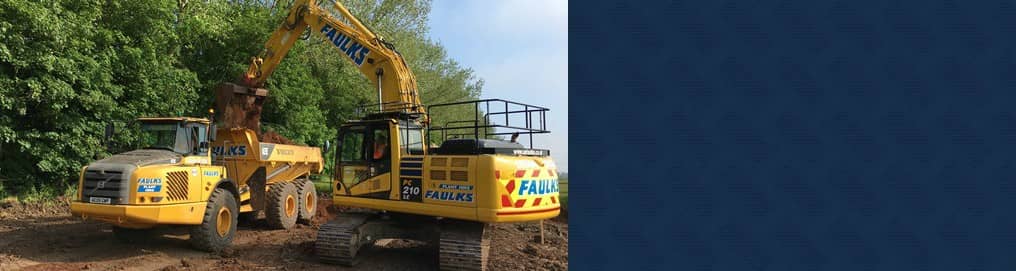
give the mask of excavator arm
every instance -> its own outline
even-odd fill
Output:
[[[242,80],[242,85],[227,83],[220,85],[216,104],[226,124],[230,126],[242,126],[258,131],[261,107],[268,91],[262,88],[269,77],[278,66],[302,34],[309,29],[312,34],[324,39],[338,50],[336,57],[344,58],[357,67],[362,74],[369,79],[378,90],[379,111],[418,114],[426,118],[425,108],[421,103],[415,78],[401,54],[397,52],[392,44],[386,42],[367,28],[340,3],[335,2],[334,7],[341,17],[337,18],[318,5],[317,0],[295,0],[291,6],[289,14],[267,41],[261,55],[253,58],[249,67]]]

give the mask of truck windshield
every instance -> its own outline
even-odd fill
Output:
[[[141,125],[141,146],[144,148],[148,148],[163,149],[173,151],[178,151],[175,149],[176,143],[178,125],[174,123],[155,124],[151,123],[145,123]]]

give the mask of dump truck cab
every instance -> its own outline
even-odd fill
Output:
[[[167,150],[180,155],[182,164],[211,164],[210,149],[210,142],[214,141],[215,131],[208,119],[198,118],[177,117],[177,118],[139,118],[142,143],[142,148],[149,149]]]

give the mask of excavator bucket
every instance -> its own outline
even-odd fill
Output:
[[[267,89],[259,88],[251,88],[232,83],[221,83],[216,88],[215,110],[216,118],[224,128],[244,128],[256,131],[261,131],[260,126],[261,113],[268,91]]]

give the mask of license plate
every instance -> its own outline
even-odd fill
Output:
[[[102,197],[90,197],[89,200],[90,203],[94,203],[109,204],[111,203],[111,199],[110,198]]]

